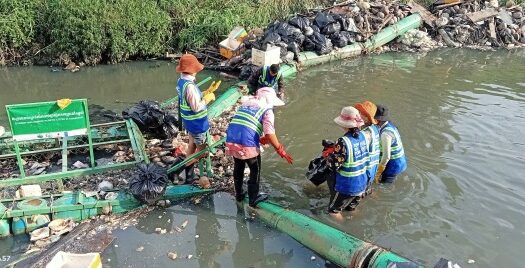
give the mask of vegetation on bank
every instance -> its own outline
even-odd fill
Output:
[[[241,25],[249,28],[265,25],[271,21],[313,6],[320,1],[314,0],[210,0],[203,1],[185,0],[0,0],[0,65],[11,64],[47,64],[51,63],[64,64],[71,60],[88,64],[96,64],[102,62],[114,63],[129,59],[162,55],[166,52],[182,51],[187,48],[199,48],[208,45],[216,45],[234,26]]]

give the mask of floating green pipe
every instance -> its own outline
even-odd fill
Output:
[[[313,52],[303,52],[299,53],[299,67],[308,67],[343,59],[353,57],[360,55],[364,51],[372,51],[390,42],[399,36],[405,34],[408,30],[420,28],[422,21],[420,14],[413,14],[401,20],[395,24],[382,30],[363,43],[355,43],[344,47],[331,53],[323,55],[318,55]]]
[[[311,249],[333,263],[343,267],[370,268],[380,268],[395,267],[394,264],[400,265],[401,264],[412,265],[406,267],[423,267],[414,262],[373,244],[364,241],[336,229],[297,212],[283,208],[270,202],[262,202],[258,204],[258,209],[251,209],[257,216],[272,227],[289,235],[300,243]]]
[[[395,39],[395,38],[404,34],[410,30],[419,28],[422,24],[422,17],[418,14],[413,14],[386,28],[381,31],[367,40],[364,44],[364,48],[369,51],[374,50],[390,42]]]
[[[240,91],[238,90],[239,86],[235,85],[229,88],[214,101],[208,108],[208,117],[211,119],[216,117],[220,115],[225,111],[230,108],[239,100],[242,95]]]

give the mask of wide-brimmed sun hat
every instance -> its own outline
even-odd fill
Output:
[[[374,118],[377,120],[384,121],[389,121],[390,119],[389,109],[385,106],[381,105],[377,105],[377,111]]]
[[[351,106],[346,107],[342,108],[340,115],[334,119],[334,122],[340,126],[346,128],[358,128],[362,126],[363,126],[364,122],[360,115],[359,111],[355,108]]]
[[[194,55],[190,54],[184,54],[180,59],[178,64],[176,68],[176,72],[181,73],[191,73],[189,74],[197,73],[203,70],[204,69],[204,65],[202,65]]]
[[[374,119],[374,117],[377,111],[377,106],[373,103],[369,101],[363,101],[365,102],[358,103],[353,106],[362,114],[365,115],[372,124],[377,124],[377,120]]]
[[[268,105],[272,107],[275,106],[282,106],[286,104],[282,101],[282,100],[278,98],[274,89],[269,87],[264,87],[257,90],[256,95],[259,99],[264,99]]]

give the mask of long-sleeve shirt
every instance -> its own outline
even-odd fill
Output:
[[[262,76],[263,72],[263,68],[266,68],[264,67],[260,68],[255,72],[253,73],[252,74],[248,80],[248,84],[250,88],[250,92],[256,92],[256,91],[259,87],[259,78]],[[278,79],[277,84],[278,88],[277,89],[277,93],[281,93],[284,92],[284,87],[283,80],[282,76]]]
[[[189,84],[186,88],[186,96],[181,97],[185,97],[188,104],[194,113],[195,112],[199,112],[205,109],[206,107],[206,103],[200,98],[200,94],[198,91],[199,89],[193,84]],[[181,74],[181,78],[186,80],[195,81],[195,77],[188,74]]]
[[[381,144],[381,154],[380,165],[386,166],[391,157],[391,147],[392,143],[395,139],[394,135],[388,131],[385,131],[380,134]],[[380,128],[382,129],[389,122],[385,122]]]

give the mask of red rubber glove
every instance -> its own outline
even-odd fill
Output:
[[[266,136],[262,136],[261,138],[260,136],[260,142],[262,145],[266,145],[270,143],[269,137],[268,139]]]
[[[334,152],[335,148],[334,145],[333,147],[329,147],[324,150],[323,149],[322,156],[325,158],[329,156],[330,154]]]
[[[276,152],[290,164],[293,164],[293,159],[285,150],[282,144],[280,144],[278,148],[277,147]]]

